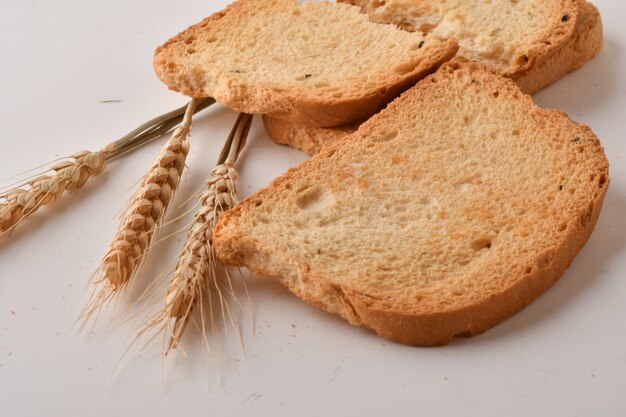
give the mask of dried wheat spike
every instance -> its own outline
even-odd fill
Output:
[[[127,285],[137,270],[150,245],[151,239],[163,217],[181,177],[189,149],[189,144],[187,137],[191,128],[191,116],[197,101],[193,100],[189,105],[182,124],[175,130],[149,171],[142,179],[139,189],[132,198],[124,214],[123,219],[115,237],[100,265],[97,282],[102,288],[96,299],[96,305],[106,301],[119,290]]]
[[[217,263],[212,250],[212,233],[220,215],[236,205],[236,186],[237,172],[234,167],[238,157],[246,143],[253,117],[249,114],[240,113],[224,145],[216,167],[212,170],[209,178],[206,182],[207,190],[198,196],[199,208],[189,228],[186,242],[180,254],[168,291],[164,307],[150,320],[139,333],[138,338],[153,328],[159,328],[158,333],[165,330],[170,335],[165,354],[177,347],[182,337],[196,307],[199,309],[203,334],[205,326],[205,314],[209,317],[212,329],[216,329],[214,317],[217,309],[221,309],[224,322],[227,314],[235,327],[223,290],[227,292],[234,300],[238,302],[232,290],[232,285],[225,287],[223,282],[219,282],[216,270]],[[213,304],[214,295],[218,303]],[[228,279],[230,284],[230,277],[225,270]]]
[[[41,175],[31,179],[20,185],[0,195],[0,235],[11,231],[22,221],[43,206],[50,204],[60,198],[65,191],[72,192],[82,187],[92,177],[101,174],[105,169],[109,151],[105,150],[98,152],[81,151],[70,156],[67,160],[54,165],[50,170],[55,172],[51,175]]]
[[[206,183],[208,188],[199,198],[201,206],[188,233],[187,241],[183,248],[169,288],[163,314],[165,320],[174,319],[174,324],[169,328],[170,334],[170,340],[167,351],[174,348],[178,345],[188,323],[195,303],[203,298],[208,296],[207,292],[211,286],[217,287],[212,248],[212,232],[220,214],[236,205],[235,195],[236,191],[235,184],[237,173],[232,164],[227,163],[215,167]]]

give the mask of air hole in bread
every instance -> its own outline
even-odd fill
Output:
[[[555,253],[551,250],[549,250],[539,256],[536,261],[537,265],[539,269],[544,269],[548,267],[551,263],[553,259]]]
[[[298,207],[304,210],[317,210],[321,209],[330,205],[334,202],[334,197],[329,193],[319,187],[312,187],[301,193],[296,199],[296,203]]]
[[[527,268],[526,266],[524,273],[528,275],[528,274],[532,273],[533,269],[533,267],[529,266]]]
[[[305,191],[311,187],[310,185],[306,184],[299,187],[296,192],[299,193],[301,193]]]
[[[591,219],[593,215],[593,210],[594,208],[593,203],[589,203],[587,209],[582,215],[580,219],[580,223],[582,227],[585,227],[587,224]]]
[[[499,91],[495,91],[493,94],[494,99],[495,98],[498,98],[499,96]]]
[[[564,222],[560,224],[559,229],[560,232],[565,232],[563,231],[567,230],[568,224],[565,222]]]
[[[466,192],[470,189],[470,185],[467,183],[458,183],[460,184],[455,184],[454,187],[456,191],[462,193]]]
[[[480,250],[490,249],[492,246],[492,242],[491,238],[487,237],[482,237],[473,241],[471,245],[472,249],[476,251],[482,251]]]
[[[398,131],[394,130],[394,131],[385,132],[385,133],[378,137],[372,139],[376,142],[386,142],[390,141],[394,139],[398,136]]]
[[[598,184],[599,188],[602,188],[607,181],[607,179],[605,175],[601,175]]]
[[[519,129],[514,129],[511,134],[514,136],[519,136],[521,133]]]
[[[259,201],[256,201],[253,203],[255,207],[258,207],[262,205],[263,204],[262,201],[258,200]]]
[[[209,43],[213,43],[217,41],[218,39],[218,38],[214,36],[210,36],[207,38],[207,42]]]

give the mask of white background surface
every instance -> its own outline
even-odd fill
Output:
[[[110,325],[104,315],[89,338],[77,336],[71,326],[90,295],[86,285],[111,239],[119,221],[114,217],[129,196],[128,188],[146,171],[164,139],[117,162],[80,192],[63,199],[55,208],[42,211],[9,239],[0,239],[0,414],[7,416],[74,416],[271,415],[275,416],[342,415],[425,415],[542,416],[617,416],[626,414],[626,178],[624,133],[626,129],[626,5],[618,0],[597,0],[604,21],[606,44],[599,58],[535,96],[539,105],[565,109],[573,119],[589,124],[602,141],[609,159],[612,180],[600,220],[590,241],[558,284],[519,314],[480,336],[430,350],[394,344],[307,305],[267,278],[248,281],[251,300],[241,324],[245,353],[239,348],[233,330],[220,334],[222,351],[206,359],[197,333],[186,339],[187,360],[176,354],[162,364],[160,343],[150,343],[143,351],[133,350],[114,368],[133,336],[133,323]],[[83,149],[96,150],[148,119],[185,103],[184,97],[167,90],[153,74],[151,63],[153,48],[186,27],[224,6],[227,1],[80,1],[0,0],[0,178],[4,179],[52,159]],[[196,119],[186,177],[176,204],[201,186],[215,160],[235,113],[217,106]],[[271,143],[257,120],[241,162],[240,195],[251,193],[306,157],[301,153]],[[144,276],[157,276],[174,259],[184,234],[159,245],[149,259]],[[131,291],[118,302],[123,310],[132,302],[138,291]],[[246,315],[256,318],[255,334]],[[185,226],[184,218],[168,231]],[[100,103],[104,100],[122,100],[117,103]]]

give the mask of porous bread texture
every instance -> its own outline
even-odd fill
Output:
[[[223,217],[213,234],[217,257],[227,264],[248,267],[253,273],[277,278],[303,300],[398,342],[422,346],[446,344],[456,336],[471,336],[488,329],[523,308],[553,284],[567,268],[594,228],[609,183],[608,163],[598,139],[587,126],[573,122],[561,111],[540,109],[514,83],[477,64],[446,64],[435,74],[422,81],[360,127],[350,138],[350,146],[334,145],[274,181],[269,187],[246,199]]]
[[[459,43],[459,55],[469,60],[486,64],[505,76],[516,78],[534,66],[538,60],[553,53],[563,46],[573,34],[578,15],[577,0],[448,0],[444,1],[436,0],[339,0],[344,3],[359,5],[370,17],[374,21],[382,23],[393,23],[411,31],[416,31],[427,34],[429,39],[456,39]]]
[[[603,34],[601,18],[597,8],[592,4],[584,0],[578,0],[578,15],[573,36],[557,51],[550,55],[546,55],[537,60],[534,66],[514,80],[523,92],[533,93],[543,88],[557,80],[566,74],[579,68],[598,54],[603,46]],[[264,116],[265,126],[269,136],[277,143],[287,145],[311,155],[318,153],[322,148],[346,137],[359,127],[355,124],[331,128],[318,128],[306,126],[291,122],[279,120]]]
[[[178,35],[156,50],[154,64],[157,76],[172,89],[193,97],[213,97],[218,101],[241,112],[266,114],[307,125],[324,127],[341,125],[373,114],[395,97],[454,56],[458,47],[455,41],[426,40],[421,33],[409,33],[393,26],[372,23],[354,5],[307,2],[298,6],[295,0],[240,0]]]

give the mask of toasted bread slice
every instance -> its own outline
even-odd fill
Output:
[[[220,12],[191,27],[156,49],[154,64],[157,75],[172,89],[193,97],[211,96],[220,102],[239,111],[265,114],[307,125],[327,127],[340,125],[372,115],[392,99],[454,56],[458,47],[455,41],[426,40],[421,33],[409,33],[393,26],[372,23],[353,5],[309,2],[299,6],[295,0],[239,0]]]
[[[578,8],[578,13],[573,36],[568,39],[563,46],[552,54],[547,54],[538,59],[531,68],[517,76],[514,80],[524,92],[533,93],[545,87],[570,72],[576,70],[599,53],[603,45],[602,22],[597,8],[592,4],[584,0],[577,0]],[[310,155],[318,153],[323,147],[342,139],[355,131],[358,126],[354,124],[332,128],[317,128],[286,121],[277,120],[264,115],[265,126],[270,137],[277,143],[284,144],[303,151]],[[402,20],[396,15],[394,20],[400,24]],[[391,2],[387,7],[392,8],[395,3]]]
[[[299,297],[356,325],[367,326],[386,338],[413,345],[442,345],[459,336],[470,336],[483,332],[521,309],[557,281],[589,237],[598,217],[609,182],[608,163],[598,139],[587,126],[573,122],[561,111],[540,109],[512,81],[474,63],[452,63],[422,81],[360,127],[350,138],[350,146],[335,144],[273,182],[268,188],[250,197],[223,216],[213,236],[217,256],[228,264],[247,267],[256,274],[276,277]]]

